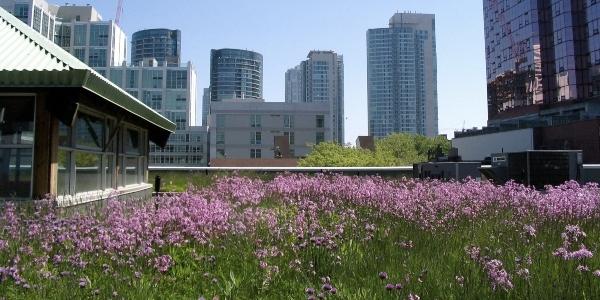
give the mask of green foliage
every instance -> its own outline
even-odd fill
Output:
[[[374,157],[372,152],[368,150],[351,148],[345,147],[333,142],[324,142],[315,146],[309,156],[299,162],[300,166],[310,167],[314,166],[323,167],[362,166],[374,166]]]
[[[437,155],[446,155],[451,147],[450,142],[442,136],[431,138],[419,135],[401,133],[392,135],[376,141],[376,151],[345,147],[332,142],[327,142],[316,145],[308,156],[300,161],[299,165],[307,167],[361,167],[384,166],[396,166],[411,165],[415,163],[427,161]]]

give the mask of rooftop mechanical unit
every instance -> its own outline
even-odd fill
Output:
[[[571,180],[579,181],[581,179],[582,161],[582,151],[578,150],[530,150],[530,151],[510,153],[500,153],[492,154],[491,159],[491,167],[480,168],[481,173],[486,177],[498,184],[503,184],[511,180],[529,186],[533,186],[538,189],[542,189],[546,185],[559,185]]]
[[[481,162],[427,162],[413,165],[413,178],[427,179],[426,178],[432,179],[451,180],[462,180],[467,178],[480,179],[481,175],[479,169],[481,166]]]

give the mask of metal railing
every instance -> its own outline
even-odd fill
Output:
[[[269,173],[317,173],[339,173],[347,175],[370,175],[413,177],[413,166],[381,167],[182,167],[160,166],[149,166],[149,171],[156,172],[189,172],[210,174],[214,173],[233,172],[246,172]],[[600,182],[600,164],[584,164],[581,178],[583,182]],[[482,164],[482,168],[490,168],[491,166]]]

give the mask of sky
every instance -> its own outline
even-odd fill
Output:
[[[286,70],[295,66],[305,59],[310,50],[332,50],[344,56],[345,72],[345,141],[353,143],[358,135],[368,135],[366,29],[388,27],[389,18],[395,13],[407,11],[436,14],[436,40],[437,44],[439,133],[452,137],[455,130],[484,126],[487,119],[483,11],[481,0],[304,0],[297,1],[283,0],[230,0],[208,1],[173,0],[169,1],[124,0],[120,25],[130,41],[131,34],[138,30],[154,28],[180,29],[182,33],[182,62],[192,61],[198,76],[198,120],[201,113],[202,91],[209,83],[210,49],[235,48],[253,50],[262,54],[264,62],[263,93],[266,101],[284,101],[285,89],[284,81]],[[90,4],[96,7],[105,20],[114,19],[118,0],[69,1],[81,5]]]

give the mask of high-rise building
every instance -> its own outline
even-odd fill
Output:
[[[304,86],[304,81],[303,63],[293,68],[286,71],[285,76],[285,102],[292,103],[296,103],[303,102]]]
[[[158,61],[159,65],[165,64],[169,66],[180,66],[181,57],[181,30],[159,29],[148,29],[135,32],[132,36],[131,61],[132,65],[138,65],[146,59],[154,59]]]
[[[210,68],[210,85],[211,101],[221,101],[225,99],[263,99],[263,58],[261,54],[252,51],[236,49],[211,49]]]
[[[126,42],[127,38],[125,34],[121,29],[113,20],[103,21],[101,16],[93,6],[60,6],[56,8],[56,21],[54,42],[97,71],[101,74],[106,77],[108,67],[124,65],[126,59]]]
[[[202,105],[202,126],[207,126],[208,124],[208,118],[210,111],[210,88],[204,88],[203,92]]]
[[[204,166],[207,162],[207,136],[206,127],[196,126],[196,116],[197,82],[196,73],[191,62],[184,66],[160,66],[156,60],[149,59],[140,66],[122,66],[110,68],[106,75],[111,81],[125,90],[151,108],[160,113],[177,125],[176,130],[171,136],[166,146],[161,149],[152,143],[150,149],[150,165]]]
[[[45,0],[0,0],[0,6],[37,31],[50,40],[54,39],[54,28],[56,13],[56,9]]]
[[[343,56],[339,55],[332,51],[310,51],[306,60],[299,65],[287,71],[285,75],[285,91],[286,97],[285,101],[291,103],[314,103],[318,102],[329,103],[331,112],[329,120],[333,135],[333,140],[341,144],[344,144],[344,71]]]
[[[397,13],[389,20],[389,28],[368,29],[367,33],[368,93],[368,121],[369,135],[377,137],[384,137],[393,133],[409,133],[433,136],[438,135],[437,72],[437,66],[435,32],[435,16],[431,14],[403,13]]]
[[[552,125],[600,115],[600,106],[597,100],[600,95],[600,2],[583,0],[563,1],[541,1],[533,0],[511,1],[483,0],[484,9],[487,73],[488,111],[488,124],[492,126],[510,123],[514,124],[532,122],[542,125]]]

